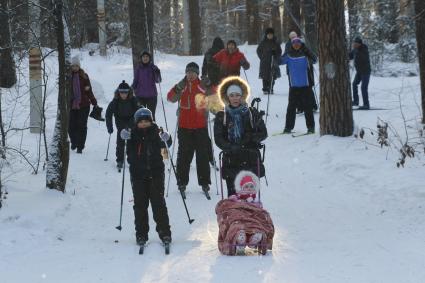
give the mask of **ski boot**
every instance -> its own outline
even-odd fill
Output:
[[[121,173],[121,169],[123,168],[123,161],[117,161],[117,165],[116,165],[119,173],[120,171]]]
[[[211,199],[209,192],[209,189],[210,191],[209,185],[206,185],[202,186],[202,191],[204,192],[205,196],[208,200],[212,200]]]
[[[162,236],[162,240],[164,247],[166,256],[167,255],[170,253],[170,248],[171,240],[172,242],[171,236],[164,236],[163,238]]]
[[[186,186],[182,185],[178,186],[178,188],[184,200],[185,198],[186,200],[186,193],[185,195]]]

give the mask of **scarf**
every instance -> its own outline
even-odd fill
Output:
[[[230,107],[226,107],[226,112],[228,115],[230,119],[229,118],[228,129],[228,137],[230,142],[239,144],[241,141],[242,135],[244,134],[243,121],[243,115],[248,111],[248,107],[245,105],[240,105],[240,106],[236,108]]]
[[[80,109],[81,95],[80,79],[79,74],[78,72],[74,73],[73,73],[72,77],[73,95],[72,109]]]

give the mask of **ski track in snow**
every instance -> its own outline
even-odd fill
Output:
[[[187,204],[194,223],[190,226],[172,174],[167,203],[173,239],[170,255],[166,256],[158,238],[151,215],[149,242],[143,255],[139,255],[134,235],[131,186],[127,166],[126,171],[122,231],[114,229],[118,225],[122,175],[115,168],[115,131],[112,136],[108,162],[104,161],[108,136],[104,123],[89,119],[87,143],[82,156],[71,151],[70,168],[66,195],[44,189],[45,177],[44,172],[33,176],[23,164],[5,185],[9,193],[0,212],[0,266],[1,282],[282,282],[299,283],[422,282],[425,277],[425,192],[423,172],[423,156],[408,161],[404,169],[396,169],[397,153],[390,150],[388,158],[386,149],[374,148],[352,138],[321,137],[317,134],[294,139],[288,135],[271,137],[272,133],[282,131],[287,103],[287,78],[285,74],[275,85],[276,94],[271,96],[266,158],[266,170],[269,187],[262,178],[262,199],[264,206],[270,213],[275,225],[274,249],[265,256],[228,257],[220,255],[217,246],[218,229],[214,209],[221,196],[216,195],[214,171],[211,171],[211,202],[206,199],[197,183],[194,162],[191,169],[190,182],[187,191]],[[376,128],[377,117],[388,119],[403,132],[398,96],[400,91],[408,118],[420,115],[413,99],[419,100],[419,78],[382,78],[372,77],[370,85],[371,106],[393,109],[389,111],[355,111],[354,118],[357,126]],[[82,65],[91,78],[96,97],[105,111],[116,87],[123,80],[132,81],[131,60],[129,55],[116,53],[106,60],[82,51]],[[163,81],[161,88],[164,99],[168,90],[183,77],[185,65],[192,60],[202,64],[202,57],[182,57],[175,55],[156,54],[156,62],[162,70]],[[260,96],[262,109],[266,108],[267,97],[261,95],[261,81],[257,79],[259,62],[255,55],[255,46],[241,46],[252,66],[247,73],[253,97]],[[54,125],[56,98],[52,82],[49,100],[48,125]],[[174,134],[176,105],[164,101],[170,130]],[[297,115],[295,131],[305,132],[305,121],[303,115]],[[35,147],[35,137],[25,133],[23,147]],[[158,124],[165,127],[160,99],[157,110]],[[317,133],[320,116],[315,114]],[[367,140],[373,143],[376,137],[368,135]],[[53,132],[51,126],[48,131],[49,138]],[[13,136],[11,142],[17,141],[19,137]],[[217,162],[219,150],[215,148]]]

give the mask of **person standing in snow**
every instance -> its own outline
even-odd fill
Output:
[[[134,201],[134,206],[133,206],[135,218],[136,241],[138,245],[143,245],[148,241],[149,223],[148,207],[150,202],[152,207],[153,217],[156,224],[156,230],[161,240],[165,243],[171,243],[171,233],[167,208],[164,196],[164,190],[165,168],[160,150],[172,144],[171,136],[166,132],[162,131],[153,120],[152,112],[146,108],[140,108],[134,115],[134,125],[131,130],[123,129],[120,134],[122,139],[127,141],[127,154]]]
[[[151,54],[147,51],[143,51],[140,56],[140,63],[134,72],[134,77],[132,87],[134,89],[136,97],[140,106],[144,106],[153,112],[153,118],[155,121],[155,115],[157,103],[157,94],[156,83],[160,83],[162,81],[160,69],[152,63]]]
[[[363,102],[363,106],[359,107],[359,109],[367,110],[370,109],[368,94],[368,86],[370,78],[371,73],[371,69],[369,53],[367,45],[363,43],[362,39],[360,37],[356,37],[352,45],[353,49],[349,52],[349,59],[354,61],[354,65],[356,70],[356,74],[352,84],[353,90],[353,106],[359,106],[358,86],[361,82],[361,89]]]
[[[121,169],[123,165],[124,157],[124,141],[125,140],[121,139],[120,133],[122,129],[130,128],[133,126],[134,118],[134,113],[137,111],[138,107],[137,101],[133,94],[133,92],[129,85],[123,80],[115,92],[113,100],[109,104],[106,111],[106,125],[108,133],[111,134],[113,133],[113,128],[112,119],[113,115],[115,119],[115,124],[117,129],[116,146],[116,156],[117,168]]]
[[[258,46],[256,51],[258,56],[260,60],[260,65],[259,76],[263,82],[263,87],[262,89],[264,94],[273,94],[273,89],[275,81],[277,78],[281,77],[279,65],[279,61],[282,53],[282,50],[279,42],[274,34],[274,28],[267,28],[263,39]],[[272,64],[272,57],[273,59],[273,67]]]
[[[292,41],[292,46],[288,53],[281,58],[281,64],[286,64],[289,72],[289,82],[290,88],[289,95],[289,99],[286,116],[286,122],[283,134],[291,133],[291,132],[295,125],[296,109],[298,107],[304,110],[308,133],[315,133],[315,125],[313,111],[313,102],[311,98],[312,86],[309,74],[310,73],[311,63],[315,63],[316,59],[313,54],[309,54],[309,50],[303,47],[301,39],[295,37]]]
[[[77,149],[77,153],[81,154],[83,149],[84,149],[87,135],[87,125],[90,108],[91,103],[96,109],[97,105],[97,101],[93,93],[89,77],[80,66],[80,59],[76,56],[71,59],[71,80],[70,78],[71,86],[71,107],[69,119],[69,127],[68,132],[71,143],[71,150]]]
[[[264,165],[261,163],[260,156],[259,146],[261,142],[267,138],[267,130],[264,122],[260,114],[257,109],[248,107],[247,102],[250,95],[249,91],[249,87],[245,81],[238,77],[234,76],[226,79],[218,86],[218,95],[225,106],[223,111],[217,112],[214,124],[214,136],[216,145],[224,151],[222,163],[222,176],[226,181],[228,196],[235,195],[234,181],[237,174],[242,170],[247,170],[260,175],[257,177],[263,177],[265,173]]]
[[[220,80],[220,70],[218,65],[214,62],[213,57],[216,54],[223,49],[224,49],[224,44],[223,40],[219,37],[215,37],[217,38],[214,38],[212,46],[205,54],[202,67],[202,78],[207,77],[210,81],[212,85],[216,86],[219,84]]]
[[[235,41],[233,40],[229,40],[226,45],[226,49],[222,50],[213,56],[214,61],[218,64],[220,71],[219,81],[229,76],[240,76],[240,70],[241,66],[244,70],[248,70],[250,67],[249,63],[242,52],[240,52]]]
[[[179,190],[184,194],[189,181],[189,175],[190,165],[196,152],[196,163],[198,182],[204,192],[208,192],[210,189],[209,185],[211,185],[209,160],[210,142],[207,125],[207,114],[206,109],[197,109],[194,97],[199,96],[205,97],[205,88],[201,86],[201,81],[198,77],[199,73],[199,67],[194,61],[186,65],[185,73],[185,77],[179,82],[168,92],[167,97],[168,101],[174,103],[178,102],[178,137],[179,143],[177,157],[177,182]]]

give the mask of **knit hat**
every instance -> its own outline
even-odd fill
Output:
[[[71,65],[75,65],[80,67],[81,66],[80,64],[80,60],[78,56],[73,56],[75,57],[72,57],[71,61]]]
[[[353,42],[356,43],[363,44],[363,43],[362,39],[358,36],[354,38]]]
[[[140,57],[145,56],[143,55],[148,55],[151,59],[151,54],[146,50],[145,50],[141,52]]]
[[[293,39],[294,38],[298,37],[297,33],[295,31],[291,31],[289,34],[289,38]]]
[[[301,44],[302,42],[302,40],[298,37],[296,37],[291,40],[291,44]]]
[[[249,171],[240,171],[236,177],[235,180],[235,188],[237,195],[240,199],[243,199],[249,201],[253,201],[256,197],[257,189],[259,185],[259,180],[257,176],[253,173]]]
[[[153,121],[153,119],[152,112],[147,108],[141,108],[137,110],[134,115],[134,120],[136,124],[142,120],[147,120],[151,122]]]
[[[234,44],[236,48],[237,46],[236,41],[234,40],[231,40],[227,41],[226,47],[227,46],[230,44]]]
[[[268,34],[273,34],[274,36],[274,29],[270,27],[266,29],[265,32],[266,36]]]
[[[125,81],[124,79],[121,84],[118,87],[119,94],[120,93],[128,93],[130,91],[130,87]]]
[[[190,71],[194,72],[199,75],[199,68],[198,64],[197,64],[194,62],[190,62],[190,63],[186,65],[185,73],[190,72]]]
[[[228,87],[226,92],[227,96],[228,96],[233,93],[236,93],[242,95],[243,93],[242,89],[239,85],[233,84]]]

